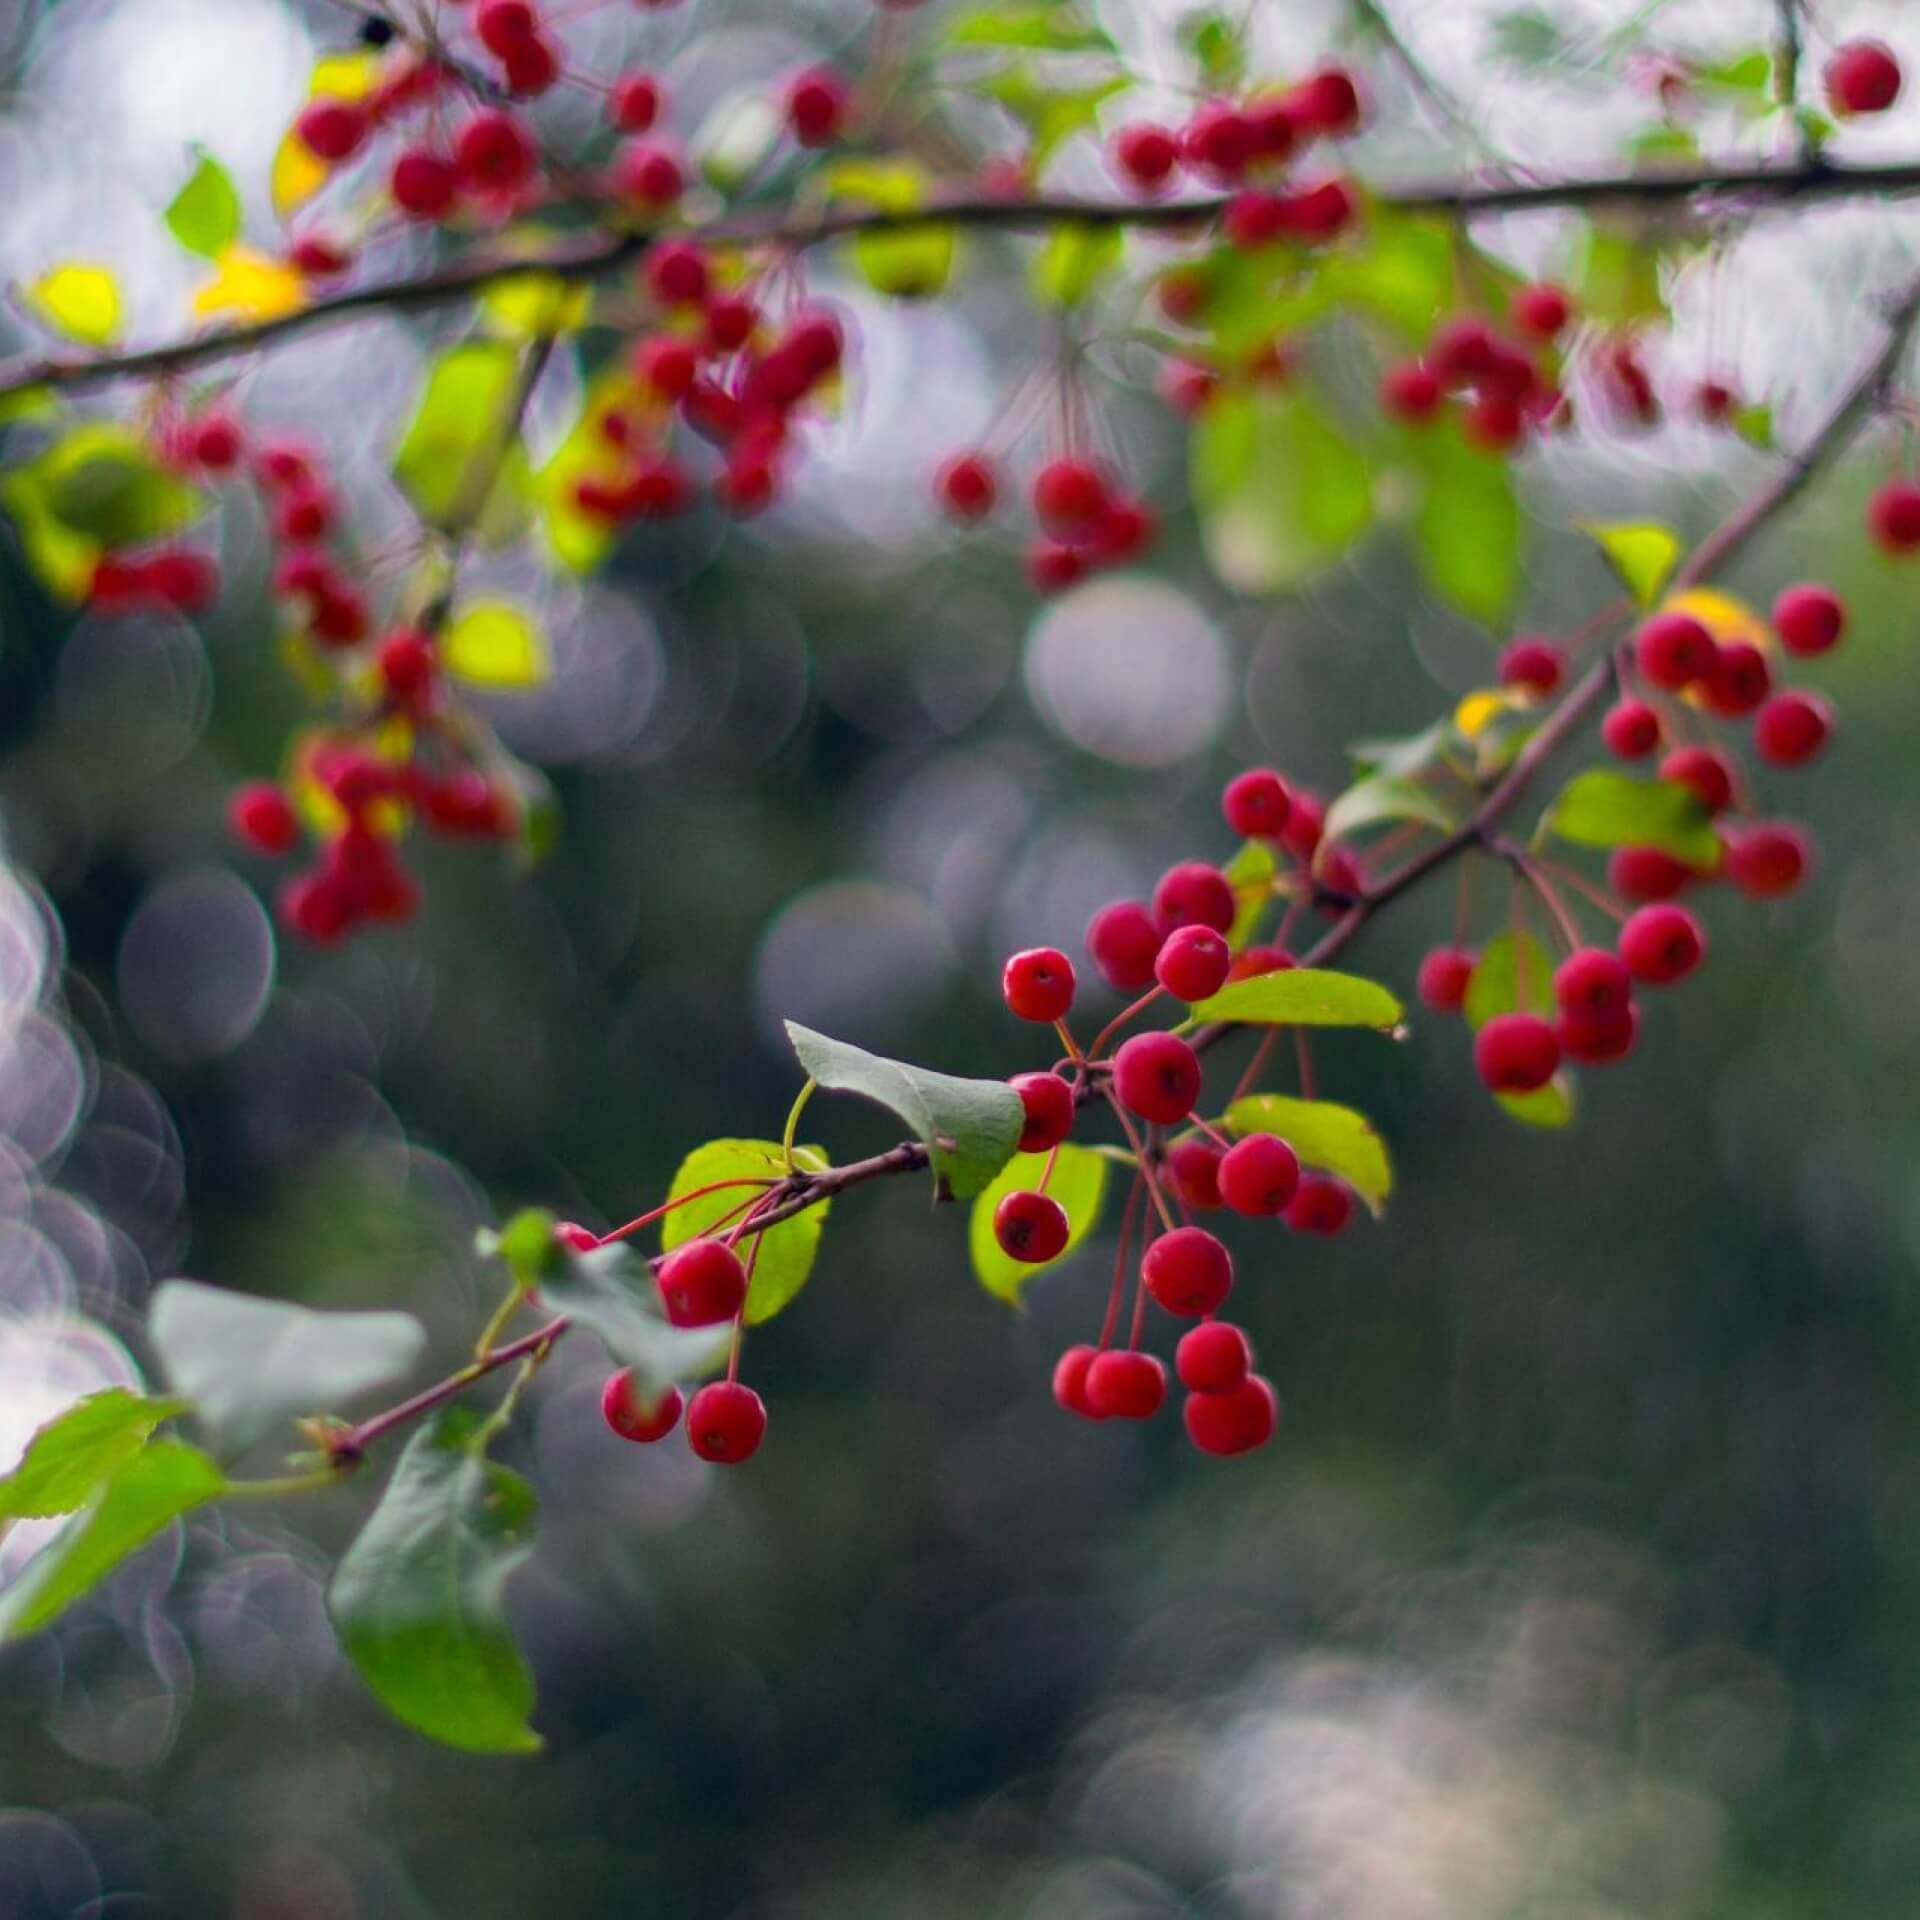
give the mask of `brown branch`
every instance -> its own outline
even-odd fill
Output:
[[[654,235],[639,229],[602,233],[541,252],[478,250],[416,277],[374,282],[317,300],[297,312],[116,354],[87,357],[44,355],[17,361],[0,373],[0,399],[32,389],[82,390],[131,378],[174,373],[257,350],[287,338],[372,311],[425,312],[456,303],[504,280],[535,271],[571,281],[602,280],[636,263]],[[1473,179],[1385,189],[1374,196],[1378,204],[1401,211],[1477,215],[1555,206],[1663,206],[1719,197],[1778,202],[1920,191],[1920,161],[1849,166],[1814,157],[1797,166],[1755,166],[1666,173],[1629,172],[1532,183]],[[842,205],[799,217],[786,211],[723,218],[695,231],[714,242],[802,250],[834,239],[941,223],[962,228],[1022,231],[1073,223],[1154,230],[1204,226],[1222,213],[1226,197],[1143,203],[1059,194],[1012,199],[953,193],[909,211]]]

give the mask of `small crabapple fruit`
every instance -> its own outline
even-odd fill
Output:
[[[1843,118],[1886,111],[1898,97],[1902,86],[1902,71],[1893,50],[1878,39],[1863,38],[1842,44],[1827,61],[1823,74],[1828,101],[1834,113]]]
[[[658,77],[650,72],[636,70],[623,75],[615,82],[610,98],[610,118],[615,127],[624,133],[639,134],[649,132],[658,119],[663,103],[663,91]]]
[[[798,74],[789,82],[783,99],[786,123],[797,144],[814,149],[832,144],[839,136],[845,124],[851,96],[844,80],[831,68],[817,65]]]
[[[1337,1236],[1352,1218],[1353,1194],[1344,1183],[1323,1175],[1306,1175],[1282,1217],[1292,1231],[1327,1237]]]
[[[1510,309],[1513,325],[1521,332],[1536,340],[1551,341],[1562,333],[1572,317],[1572,301],[1565,289],[1551,282],[1539,282],[1520,288],[1513,297]]]
[[[1152,191],[1164,185],[1179,162],[1180,144],[1173,134],[1161,126],[1142,122],[1123,127],[1112,142],[1111,155],[1116,170],[1127,183],[1142,191]]]
[[[1458,1012],[1462,1007],[1478,957],[1471,951],[1457,947],[1441,947],[1429,951],[1422,959],[1416,977],[1416,992],[1423,1005],[1436,1012]]]
[[[1298,1190],[1301,1172],[1298,1159],[1288,1142],[1271,1133],[1248,1135],[1226,1152],[1220,1164],[1219,1185],[1223,1199],[1234,1212],[1250,1217],[1267,1217],[1282,1214]]]
[[[1567,663],[1564,651],[1552,641],[1536,638],[1523,638],[1512,643],[1502,652],[1498,665],[1498,677],[1503,686],[1524,689],[1543,697],[1550,696],[1558,690],[1564,678]]]
[[[669,1321],[677,1327],[696,1327],[729,1322],[740,1313],[748,1291],[748,1280],[744,1265],[732,1248],[711,1237],[704,1236],[688,1241],[665,1256],[658,1270],[657,1283]]]
[[[1793,767],[1805,764],[1818,755],[1831,735],[1833,720],[1831,705],[1815,693],[1790,689],[1773,695],[1760,707],[1754,722],[1754,746],[1759,757],[1772,766]]]
[[[1135,1035],[1123,1043],[1114,1056],[1112,1083],[1117,1097],[1130,1112],[1149,1121],[1170,1126],[1186,1119],[1199,1098],[1203,1075],[1198,1057],[1188,1042],[1169,1032],[1157,1031]]]
[[[1210,1320],[1188,1330],[1179,1341],[1175,1355],[1175,1373],[1181,1384],[1194,1393],[1219,1393],[1238,1386],[1251,1370],[1254,1355],[1246,1334],[1239,1327],[1226,1321]]]
[[[1061,1019],[1072,1007],[1076,983],[1073,967],[1065,954],[1053,948],[1035,948],[1013,954],[1004,965],[1002,980],[1003,997],[1008,1008],[1020,1019],[1046,1024]]]
[[[1220,869],[1202,861],[1180,863],[1163,874],[1153,893],[1152,906],[1155,917],[1164,933],[1189,924],[1205,925],[1223,936],[1231,931],[1236,915],[1236,902],[1232,886]]]
[[[1443,390],[1439,378],[1427,365],[1418,361],[1408,361],[1392,366],[1382,378],[1380,396],[1382,408],[1391,417],[1408,424],[1419,424],[1433,419],[1442,402]]]
[[[1222,810],[1229,829],[1244,838],[1274,837],[1285,828],[1290,809],[1290,798],[1286,784],[1278,773],[1271,769],[1255,768],[1241,773],[1228,783],[1222,794]]]
[[[1897,556],[1920,550],[1920,484],[1904,480],[1894,480],[1881,487],[1869,503],[1868,526],[1871,536],[1884,551]]]
[[[1769,822],[1745,827],[1728,845],[1727,874],[1737,888],[1753,898],[1772,899],[1788,895],[1800,885],[1811,865],[1812,849],[1806,834],[1786,822]]]
[[[1629,846],[1615,849],[1608,859],[1608,884],[1613,892],[1628,900],[1645,902],[1669,900],[1702,877],[1700,872],[1659,847]]]
[[[1218,1177],[1223,1153],[1206,1140],[1195,1138],[1177,1142],[1167,1151],[1166,1162],[1167,1173],[1179,1197],[1188,1208],[1198,1211],[1216,1211],[1225,1204]]]
[[[679,1422],[684,1405],[679,1387],[670,1384],[649,1403],[637,1395],[632,1368],[622,1368],[610,1377],[603,1388],[600,1405],[604,1421],[614,1433],[631,1442],[651,1444],[665,1437]]]
[[[693,1452],[703,1460],[718,1464],[737,1464],[751,1457],[763,1443],[768,1419],[764,1403],[757,1393],[737,1381],[714,1381],[697,1391],[686,1409],[688,1440]]]
[[[1756,710],[1767,699],[1772,687],[1772,671],[1765,654],[1751,642],[1736,642],[1719,648],[1701,690],[1708,708],[1725,717],[1741,717]]]
[[[1057,1361],[1052,1377],[1052,1391],[1055,1401],[1062,1409],[1090,1419],[1103,1418],[1089,1404],[1087,1396],[1087,1375],[1092,1364],[1099,1356],[1098,1350],[1090,1345],[1081,1344],[1068,1348]]]
[[[1225,940],[1209,927],[1189,925],[1176,928],[1164,941],[1155,962],[1155,976],[1163,988],[1176,999],[1192,1004],[1207,999],[1225,984],[1233,959]]]
[[[1555,971],[1552,982],[1555,1000],[1564,1014],[1584,1019],[1595,1019],[1623,1013],[1632,1001],[1632,974],[1615,952],[1590,946],[1571,953]]]
[[[1212,1234],[1199,1227],[1183,1226],[1161,1235],[1148,1248],[1141,1265],[1142,1280],[1149,1294],[1167,1311],[1181,1317],[1200,1318],[1215,1313],[1233,1289],[1233,1266],[1226,1247]]]
[[[231,797],[228,809],[228,823],[234,836],[256,852],[279,856],[290,851],[300,840],[300,823],[294,807],[282,789],[271,782],[261,781],[242,786]]]
[[[1139,1352],[1111,1350],[1095,1356],[1085,1372],[1085,1396],[1089,1409],[1096,1418],[1148,1419],[1164,1402],[1167,1382],[1165,1366],[1154,1356]]]
[[[1718,814],[1731,805],[1734,793],[1734,769],[1725,756],[1712,748],[1691,746],[1674,749],[1661,760],[1659,771],[1662,780],[1688,788],[1708,815]]]
[[[1687,613],[1670,611],[1653,616],[1640,627],[1635,639],[1636,657],[1641,671],[1653,685],[1675,692],[1708,675],[1714,667],[1717,651],[1712,635],[1698,619]]]
[[[389,177],[389,191],[398,208],[411,219],[435,222],[451,211],[457,197],[459,182],[454,165],[444,157],[420,146],[404,149],[395,159]]]
[[[313,100],[301,113],[294,126],[299,142],[319,159],[338,165],[353,156],[366,141],[372,125],[371,118],[364,106],[356,102],[333,98]]]
[[[1640,908],[1623,923],[1617,941],[1617,952],[1636,980],[1651,987],[1674,984],[1694,971],[1706,954],[1706,936],[1697,918],[1684,908],[1668,903],[1657,903]]]
[[[1009,1083],[1022,1100],[1023,1128],[1017,1144],[1019,1151],[1030,1153],[1047,1151],[1066,1139],[1072,1130],[1076,1109],[1073,1088],[1055,1073],[1033,1072],[1014,1076]]]
[[[1263,1376],[1250,1374],[1238,1384],[1225,1390],[1190,1394],[1183,1405],[1183,1419],[1190,1440],[1198,1450],[1211,1456],[1230,1457],[1254,1451],[1271,1440],[1279,1419],[1278,1395]]]
[[[1772,624],[1785,650],[1796,655],[1809,656],[1827,652],[1838,643],[1846,626],[1846,608],[1841,598],[1823,585],[1803,582],[1783,590],[1772,605]]]
[[[1602,723],[1602,738],[1609,751],[1622,760],[1635,760],[1645,758],[1657,749],[1662,737],[1662,728],[1658,712],[1645,702],[1626,697],[1609,710]]]
[[[1095,461],[1065,455],[1047,462],[1036,474],[1032,488],[1032,507],[1041,525],[1055,535],[1071,535],[1088,531],[1098,522],[1109,503],[1110,492],[1107,477]]]
[[[1054,1260],[1065,1250],[1072,1229],[1066,1211],[1052,1197],[1033,1190],[1017,1190],[1005,1194],[994,1209],[993,1228],[997,1245],[1013,1260],[1038,1265]]]
[[[1136,992],[1153,983],[1155,963],[1164,937],[1144,904],[1120,900],[1100,909],[1090,923],[1084,940],[1088,951],[1106,981],[1117,992]]]
[[[1480,1030],[1475,1039],[1474,1056],[1476,1071],[1489,1090],[1501,1094],[1523,1094],[1537,1091],[1551,1079],[1560,1062],[1560,1046],[1552,1026],[1545,1019],[1530,1013],[1515,1011],[1494,1016]]]
[[[1631,1053],[1639,1033],[1639,1009],[1630,1003],[1620,1009],[1598,1014],[1563,1012],[1555,1026],[1564,1057],[1579,1064],[1597,1066],[1615,1063]]]

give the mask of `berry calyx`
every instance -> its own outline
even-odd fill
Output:
[[[1065,1250],[1072,1229],[1064,1209],[1050,1196],[1031,1190],[1017,1190],[1004,1195],[995,1208],[992,1224],[997,1245],[1013,1260],[1038,1265],[1053,1260]]]
[[[1002,989],[1006,1005],[1018,1018],[1047,1025],[1065,1016],[1072,1006],[1075,988],[1075,973],[1066,955],[1055,948],[1036,948],[1016,953],[1008,959],[1003,970]]]
[[[1163,988],[1176,999],[1192,1004],[1207,999],[1225,984],[1233,958],[1225,940],[1210,928],[1194,924],[1176,928],[1163,942],[1155,963],[1155,976]]]
[[[1471,950],[1455,947],[1431,949],[1423,958],[1416,976],[1416,992],[1423,1005],[1436,1012],[1458,1012],[1462,1006],[1478,958]]]
[[[1094,1418],[1148,1419],[1159,1410],[1165,1399],[1167,1381],[1164,1365],[1153,1355],[1131,1351],[1107,1351],[1096,1356],[1085,1370],[1085,1399]]]
[[[1219,1171],[1219,1189],[1228,1207],[1247,1217],[1268,1217],[1282,1214],[1298,1190],[1302,1170],[1292,1146],[1274,1134],[1252,1134],[1237,1143],[1223,1155]]]
[[[1192,1111],[1201,1091],[1202,1071],[1198,1057],[1188,1042],[1169,1032],[1157,1031],[1133,1036],[1121,1045],[1114,1057],[1113,1085],[1116,1096],[1127,1109],[1144,1120],[1170,1126],[1184,1120]]]
[[[1772,625],[1784,648],[1795,655],[1810,656],[1827,652],[1839,642],[1846,626],[1846,608],[1839,596],[1820,584],[1804,583],[1784,589],[1772,604]]]
[[[1773,694],[1760,708],[1754,720],[1754,749],[1762,760],[1777,767],[1794,767],[1806,764],[1821,752],[1832,732],[1833,716],[1831,705],[1815,693],[1794,690]]]
[[[1621,927],[1616,950],[1636,981],[1655,986],[1674,984],[1695,970],[1706,954],[1706,936],[1697,918],[1687,910],[1665,902],[1643,907],[1630,916]]]
[[[767,1425],[767,1412],[760,1395],[737,1381],[715,1381],[696,1392],[686,1410],[688,1440],[693,1452],[701,1459],[718,1464],[738,1464],[752,1457],[763,1442]]]
[[[1237,1387],[1250,1373],[1254,1356],[1249,1340],[1240,1328],[1228,1322],[1213,1320],[1197,1325],[1182,1336],[1175,1353],[1175,1373],[1181,1384],[1194,1393],[1218,1393]]]
[[[1163,1309],[1180,1317],[1199,1318],[1215,1313],[1233,1289],[1232,1261],[1225,1246],[1204,1228],[1185,1226],[1166,1233],[1152,1243],[1142,1260],[1141,1273],[1147,1291]]]
[[[1231,1457],[1257,1450],[1272,1438],[1280,1417],[1277,1395],[1265,1377],[1250,1374],[1236,1386],[1219,1391],[1190,1394],[1183,1406],[1183,1419],[1190,1441],[1200,1452],[1219,1457]]]
[[[735,1319],[744,1305],[749,1283],[743,1263],[733,1249],[718,1240],[704,1236],[688,1241],[665,1257],[658,1270],[657,1283],[667,1317],[674,1326],[686,1328],[720,1324]]]
[[[1291,803],[1289,792],[1280,775],[1272,769],[1258,768],[1244,771],[1228,783],[1222,794],[1222,811],[1229,829],[1244,838],[1272,837],[1280,834],[1287,824]]]
[[[1021,1098],[1024,1117],[1023,1129],[1018,1142],[1018,1150],[1030,1153],[1047,1151],[1067,1138],[1071,1131],[1076,1111],[1073,1090],[1065,1080],[1050,1072],[1032,1072],[1014,1076],[1009,1083]]]
[[[1546,1085],[1560,1064],[1560,1046],[1552,1025],[1537,1015],[1516,1011],[1496,1015],[1481,1028],[1475,1040],[1474,1059],[1477,1073],[1489,1090],[1501,1094],[1526,1094]]]
[[[664,1438],[678,1424],[684,1405],[679,1387],[670,1384],[649,1403],[636,1392],[632,1368],[621,1368],[605,1382],[600,1403],[602,1415],[608,1427],[622,1439],[646,1445]]]

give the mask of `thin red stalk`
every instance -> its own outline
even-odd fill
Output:
[[[1136,1172],[1123,1212],[1113,1280],[1110,1289],[1108,1303],[1097,1345],[1104,1351],[1110,1346],[1117,1325],[1128,1268],[1128,1252],[1145,1182],[1145,1172],[1143,1167]]]

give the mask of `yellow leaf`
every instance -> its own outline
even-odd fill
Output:
[[[591,311],[592,289],[584,284],[571,284],[552,274],[530,272],[497,282],[482,294],[481,309],[493,332],[507,339],[526,339],[576,330],[585,324]]]
[[[1765,650],[1773,645],[1767,622],[1748,604],[1734,596],[1713,588],[1695,587],[1670,596],[1663,604],[1663,610],[1689,613],[1704,624],[1721,645],[1744,641]]]
[[[105,347],[119,338],[122,321],[122,303],[116,278],[107,268],[82,262],[67,262],[53,268],[23,291],[24,302],[43,324],[83,344]]]
[[[524,611],[503,602],[476,602],[467,606],[452,622],[442,638],[441,661],[448,671],[474,684],[505,689],[524,689],[543,683],[550,671],[544,641],[536,625]]]
[[[196,318],[226,317],[252,321],[272,320],[300,310],[308,302],[304,278],[288,264],[241,245],[232,245],[219,255],[214,276],[195,291],[192,306]]]
[[[281,141],[273,163],[270,186],[272,205],[283,221],[323,187],[333,171],[328,162],[322,161],[290,129]],[[381,56],[369,49],[325,55],[317,63],[309,85],[308,101],[322,98],[357,100],[366,97],[380,81]]]
[[[1515,698],[1511,689],[1481,689],[1462,698],[1455,711],[1454,724],[1464,738],[1473,739],[1515,705]]]

